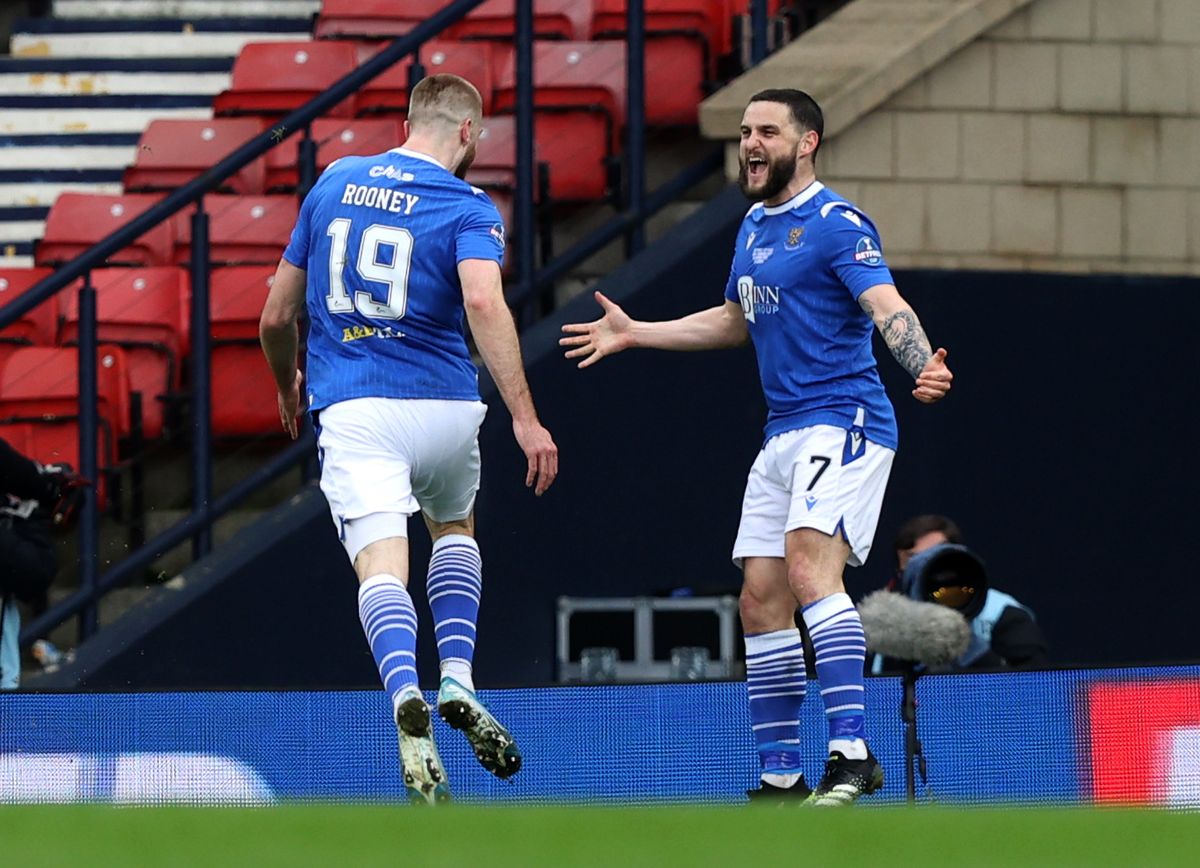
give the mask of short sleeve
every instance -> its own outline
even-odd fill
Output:
[[[873,286],[895,282],[884,258],[878,232],[867,217],[848,204],[838,204],[824,216],[824,242],[831,269],[856,300],[865,291]]]
[[[744,231],[744,228],[740,228],[735,242],[731,258],[730,271],[728,276],[724,294],[725,299],[732,302],[740,303],[740,297],[738,292],[736,268],[737,262],[737,252],[739,248]]]
[[[305,198],[301,206],[295,227],[292,232],[289,243],[283,254],[283,258],[291,264],[306,271],[310,242],[310,215],[320,187],[315,185]]]
[[[483,194],[477,193],[474,198],[474,202],[460,223],[455,241],[456,262],[471,259],[491,260],[503,265],[506,242],[505,228],[499,213],[492,202]]]

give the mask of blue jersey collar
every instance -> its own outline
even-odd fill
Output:
[[[773,206],[763,206],[762,213],[767,216],[774,216],[792,210],[809,201],[824,189],[824,185],[819,181],[814,180],[810,185],[790,199],[781,204]]]

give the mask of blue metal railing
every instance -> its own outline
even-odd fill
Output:
[[[89,273],[116,252],[192,203],[197,207],[191,218],[192,450],[192,506],[190,514],[103,574],[99,574],[99,513],[95,488],[87,488],[80,518],[80,589],[26,625],[20,638],[24,645],[78,613],[82,639],[96,630],[98,598],[146,568],[166,552],[190,538],[196,559],[212,550],[212,524],[258,489],[313,455],[311,431],[223,495],[214,498],[212,461],[208,220],[202,198],[251,161],[301,130],[299,194],[304,195],[315,180],[315,145],[309,132],[310,123],[406,56],[413,56],[409,83],[414,86],[424,72],[419,60],[419,47],[481,4],[484,0],[455,0],[262,134],[251,139],[194,180],[171,193],[0,310],[0,330],[80,278],[79,371],[80,417],[80,473],[93,480],[100,471],[96,447],[98,415],[96,300]],[[533,138],[533,0],[516,0],[516,111],[517,143],[514,224],[517,246],[517,282],[508,295],[511,306],[523,309],[522,322],[527,323],[553,283],[607,245],[624,236],[627,255],[632,256],[645,246],[645,221],[698,182],[720,169],[722,161],[719,147],[652,193],[646,194],[644,155],[645,131],[644,0],[629,0],[627,7],[627,117],[625,174],[620,213],[542,268],[536,269]],[[766,50],[766,3],[752,0],[752,28],[763,57]]]
[[[750,65],[756,65],[767,57],[768,49],[768,7],[767,0],[750,0],[750,29],[751,33],[750,52]]]
[[[644,152],[645,142],[645,28],[643,0],[629,0],[627,7],[627,94],[628,110],[627,114],[625,200],[626,211],[640,216],[644,208],[645,184]],[[639,220],[628,229],[625,235],[625,254],[630,259],[644,248],[645,242],[644,224]]]

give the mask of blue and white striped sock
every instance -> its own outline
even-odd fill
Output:
[[[792,628],[760,634],[747,634],[745,638],[747,679],[751,725],[764,775],[798,775],[802,770],[799,743],[799,714],[806,690],[806,676],[803,646],[799,630]]]
[[[482,585],[482,563],[477,543],[472,537],[457,534],[442,537],[435,542],[429,567],[426,590],[435,625],[435,632],[443,677],[451,677],[468,689],[473,690],[472,669]]]
[[[387,574],[378,574],[365,580],[359,587],[358,600],[360,619],[379,672],[384,689],[391,695],[394,710],[399,703],[400,694],[406,687],[415,686],[417,680],[416,659],[417,619],[412,600],[405,586],[397,577]]]
[[[864,666],[866,651],[866,641],[860,617],[849,596],[844,593],[836,593],[804,607],[803,614],[815,651],[815,663],[829,729],[829,749],[839,751],[849,759],[866,759]]]

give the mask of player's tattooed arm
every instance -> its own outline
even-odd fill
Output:
[[[919,375],[932,356],[931,345],[914,311],[891,285],[880,285],[869,289],[859,297],[859,304],[875,324],[892,354],[899,364],[915,378]]]
[[[915,385],[912,394],[919,402],[930,404],[940,401],[949,391],[954,377],[945,362],[947,351],[941,347],[934,351],[912,307],[902,298],[893,284],[879,284],[868,288],[859,295],[859,304],[875,324],[894,357],[914,377]]]
[[[930,343],[914,312],[910,310],[893,312],[885,320],[881,329],[882,336],[896,360],[915,378],[919,375],[932,356],[932,351]]]

